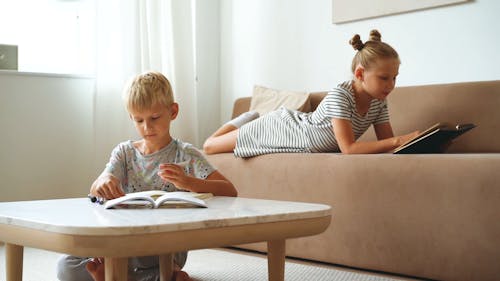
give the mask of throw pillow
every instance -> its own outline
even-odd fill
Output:
[[[289,109],[294,110],[305,112],[309,112],[311,108],[309,97],[309,93],[304,92],[300,92],[281,90],[272,89],[261,86],[254,86],[253,94],[251,100],[250,107],[250,111],[257,111],[261,116],[269,112],[277,109],[282,106]]]

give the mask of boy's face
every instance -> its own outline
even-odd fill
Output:
[[[139,111],[140,110],[129,110],[130,117],[133,121],[139,135],[147,142],[158,145],[166,145],[171,141],[170,130],[170,122],[176,118],[178,111],[178,104],[174,103],[172,105],[168,106],[157,104],[148,109]]]

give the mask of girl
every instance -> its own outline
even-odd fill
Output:
[[[400,62],[398,54],[391,46],[381,41],[381,34],[376,30],[371,30],[369,39],[366,43],[362,42],[359,35],[355,35],[349,42],[357,52],[353,59],[351,69],[354,76],[353,80],[344,82],[327,94],[314,112],[306,113],[290,110],[283,108],[269,113],[257,119],[258,115],[252,112],[243,114],[225,124],[206,140],[203,147],[206,154],[213,154],[234,151],[235,156],[242,157],[250,157],[263,154],[293,152],[341,152],[345,154],[376,153],[389,152],[417,135],[418,131],[400,136],[394,136],[389,119],[386,98],[394,88],[399,69]],[[378,141],[355,141],[373,124]]]

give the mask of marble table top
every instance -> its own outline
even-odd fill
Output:
[[[315,218],[329,216],[331,212],[331,207],[327,205],[284,201],[254,199],[235,197],[214,197],[207,200],[208,208],[146,209],[106,209],[101,205],[92,203],[86,198],[77,198],[29,201],[7,202],[0,202],[0,224],[4,224],[63,234],[92,235],[118,235],[141,234],[233,226]]]

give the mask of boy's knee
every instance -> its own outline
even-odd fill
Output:
[[[185,252],[176,252],[174,255],[174,263],[181,269],[183,268],[186,262],[188,253],[188,252],[183,251]]]
[[[85,266],[88,262],[88,258],[84,258],[72,256],[64,255],[59,258],[56,267],[56,272],[58,280],[63,281],[93,281],[93,279],[87,271]]]

